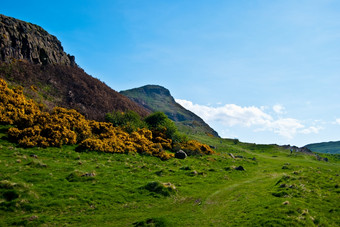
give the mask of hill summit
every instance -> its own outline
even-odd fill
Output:
[[[128,90],[122,91],[120,93],[128,97],[135,102],[139,104],[145,108],[153,112],[158,111],[164,112],[171,120],[175,121],[176,125],[180,130],[190,134],[207,134],[219,137],[218,133],[214,130],[207,124],[198,116],[192,112],[186,109],[176,102],[172,96],[169,90],[161,86],[157,85],[147,85],[145,86]]]
[[[90,119],[99,120],[104,120],[105,114],[114,110],[125,111],[132,110],[143,116],[147,116],[149,111],[135,103],[126,97],[115,91],[99,80],[89,75],[75,63],[75,58],[64,51],[60,41],[55,36],[51,35],[40,26],[2,15],[0,15],[0,77],[6,80],[12,86],[23,86],[25,94],[50,110],[57,106],[73,109],[75,109]]]
[[[5,16],[0,14],[0,42],[1,46],[0,55],[0,61],[9,62],[13,59],[27,60],[28,61],[37,64],[53,64],[74,65],[75,63],[75,57],[65,53],[60,41],[55,36],[51,35],[40,26],[29,23],[10,17]]]

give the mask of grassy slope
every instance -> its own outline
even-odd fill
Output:
[[[336,141],[338,142],[330,142],[318,143],[306,145],[306,147],[315,152],[325,153],[336,154],[340,154],[340,141]]]
[[[78,226],[133,226],[133,223],[169,226],[211,226],[260,225],[273,226],[277,225],[304,226],[340,226],[339,187],[340,161],[334,156],[329,156],[329,163],[316,161],[313,156],[298,154],[291,155],[287,151],[271,145],[259,145],[239,143],[235,145],[232,140],[224,140],[206,137],[198,138],[217,147],[218,155],[195,157],[191,157],[184,160],[173,159],[168,161],[161,161],[157,158],[144,156],[96,153],[76,153],[73,146],[43,149],[36,148],[22,149],[1,138],[0,162],[0,226],[17,225],[30,225],[35,226],[41,224],[61,226],[65,225]],[[176,186],[176,191],[169,198],[146,190],[142,187],[151,181],[170,182]],[[246,171],[238,171],[229,167],[243,165]],[[80,177],[76,175],[93,172],[96,176]],[[228,153],[244,157],[231,159]],[[31,157],[34,153],[38,158]]]

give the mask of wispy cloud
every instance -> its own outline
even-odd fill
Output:
[[[264,111],[264,108],[255,107],[255,106],[244,107],[233,104],[228,104],[218,107],[212,107],[203,105],[195,104],[190,101],[180,99],[176,99],[176,102],[200,116],[204,120],[209,123],[217,122],[226,126],[232,127],[233,126],[240,126],[252,128],[255,131],[269,131],[289,139],[291,139],[297,134],[303,134],[318,133],[320,129],[313,126],[307,127],[301,123],[298,119],[290,118],[280,118],[272,116]],[[285,108],[281,105],[274,105],[273,109],[275,113],[280,114],[285,113]]]
[[[285,112],[285,107],[279,104],[277,104],[273,106],[273,109],[275,113],[280,114],[284,114]]]
[[[340,118],[339,118],[335,120],[335,123],[340,125]]]

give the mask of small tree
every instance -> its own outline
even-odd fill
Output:
[[[114,111],[105,115],[105,121],[110,122],[116,127],[121,126],[126,132],[130,133],[135,131],[140,128],[145,128],[146,124],[143,122],[141,118],[136,112],[130,110],[126,112]]]
[[[164,133],[167,138],[173,139],[174,136],[177,131],[177,128],[174,122],[169,119],[163,112],[156,112],[152,114],[145,118],[145,121],[149,129],[154,132],[159,133]]]

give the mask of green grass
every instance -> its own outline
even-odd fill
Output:
[[[184,160],[173,159],[165,161],[149,156],[100,153],[77,153],[74,146],[67,146],[60,148],[21,148],[9,142],[4,138],[0,139],[0,226],[20,225],[28,226],[168,226],[340,226],[340,191],[339,186],[340,162],[337,156],[329,156],[329,162],[317,161],[314,156],[299,154],[290,155],[289,150],[285,150],[273,145],[262,145],[237,143],[233,140],[221,139],[201,136],[196,139],[217,147],[217,155],[190,157]],[[0,137],[6,136],[3,126],[0,130]],[[238,166],[243,166],[245,171],[234,170]],[[234,160],[229,154],[239,157]]]

